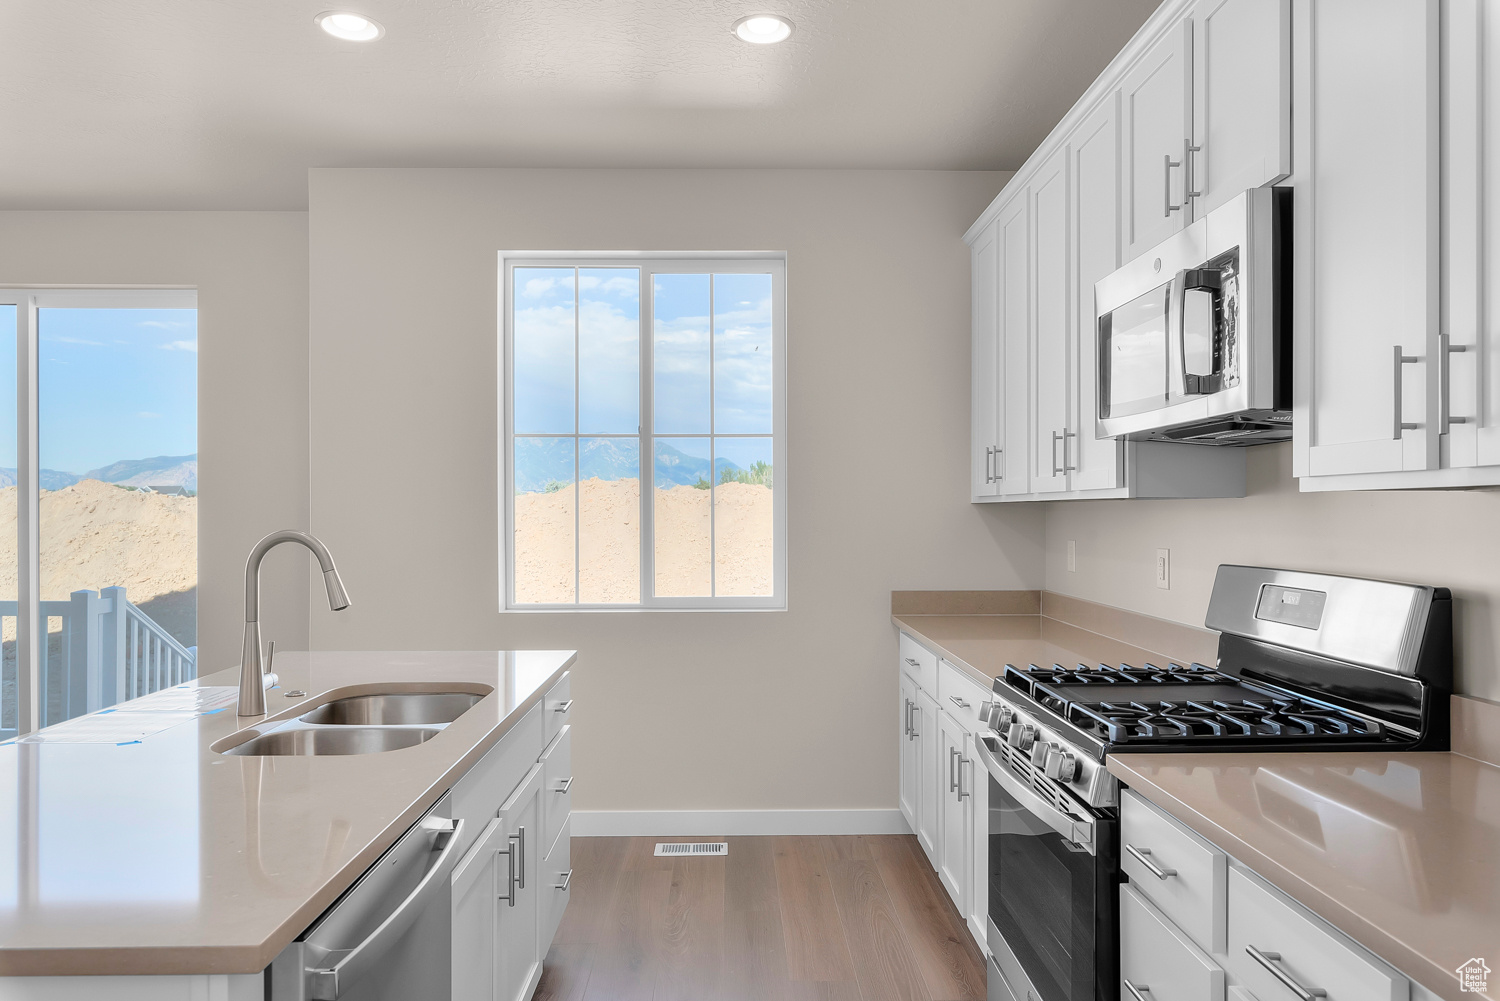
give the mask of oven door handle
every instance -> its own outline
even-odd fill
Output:
[[[1094,839],[1095,824],[1071,817],[1046,801],[1014,775],[986,744],[988,738],[980,736],[975,742],[976,752],[991,777],[1029,812],[1041,820],[1066,840],[1084,849],[1091,855],[1097,854]]]

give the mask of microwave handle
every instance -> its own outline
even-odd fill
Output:
[[[1170,374],[1180,377],[1175,380],[1185,396],[1206,395],[1215,389],[1214,379],[1222,374],[1218,364],[1211,373],[1188,373],[1186,369],[1186,292],[1191,291],[1212,291],[1216,296],[1222,291],[1221,272],[1214,269],[1201,268],[1178,271],[1172,280],[1168,313],[1169,330],[1175,330],[1175,337],[1169,337],[1169,354],[1173,368]]]

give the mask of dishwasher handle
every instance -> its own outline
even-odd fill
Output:
[[[462,842],[464,819],[445,822],[450,826],[438,829],[434,841],[434,849],[442,839],[447,838],[436,861],[402,902],[361,942],[332,967],[308,970],[312,1000],[317,1001],[337,1001],[341,991],[357,982],[386,951],[395,942],[406,932],[438,891],[446,885],[450,874],[459,859],[458,847]]]

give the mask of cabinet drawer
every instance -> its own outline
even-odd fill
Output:
[[[453,817],[465,820],[465,840],[477,837],[535,764],[542,748],[542,730],[541,707],[537,706],[528,711],[470,770],[458,779],[452,790]]]
[[[1245,985],[1259,1001],[1298,1001],[1299,995],[1286,981],[1300,985],[1305,991],[1324,990],[1327,1001],[1408,1001],[1410,990],[1409,982],[1400,974],[1295,904],[1286,900],[1237,868],[1230,870],[1228,880],[1228,946],[1225,965],[1238,983]]]
[[[1130,885],[1120,887],[1120,957],[1122,982],[1120,992],[1121,1001],[1134,1001],[1131,985],[1148,1001],[1223,1001],[1225,993],[1225,972],[1177,927]]]
[[[899,645],[901,669],[913,679],[919,687],[934,695],[938,692],[937,657],[906,634],[902,632]]]
[[[972,734],[981,728],[978,719],[978,712],[981,703],[990,699],[992,694],[975,682],[960,668],[945,660],[940,660],[938,672],[938,700],[944,710],[950,714],[959,727]]]
[[[1223,952],[1226,930],[1226,887],[1227,857],[1131,791],[1122,791],[1121,820],[1121,864],[1132,883],[1179,927],[1186,930],[1203,950]],[[1163,876],[1152,871],[1151,865],[1171,874]]]
[[[572,775],[570,750],[571,726],[565,726],[542,756],[543,778],[542,806],[543,838],[540,845],[549,850],[567,821],[570,814]]]
[[[572,875],[570,848],[570,823],[565,821],[558,837],[543,864],[539,891],[544,895],[542,899],[539,931],[541,952],[544,959],[559,926],[569,901]]]
[[[550,743],[566,724],[570,724],[572,703],[571,690],[571,672],[566,672],[545,695],[542,704],[544,711],[544,732],[543,745]]]

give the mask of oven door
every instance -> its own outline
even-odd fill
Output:
[[[1115,889],[1118,871],[1114,820],[1081,807],[1064,812],[1015,775],[1000,758],[994,737],[981,738],[978,752],[989,773],[989,944],[997,967],[1016,1001],[1113,1001],[1116,987],[1117,958]]]

